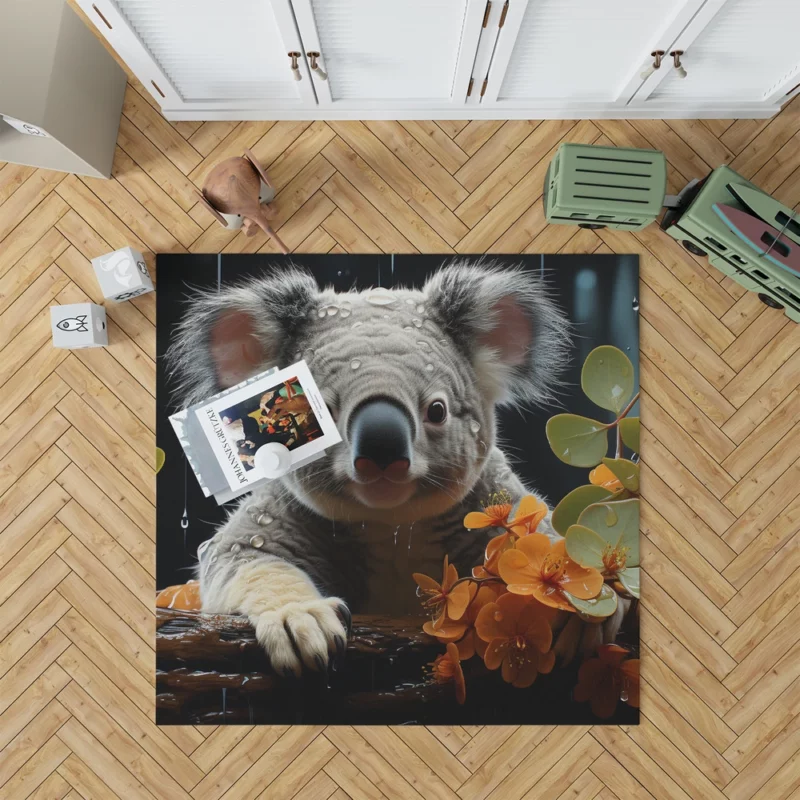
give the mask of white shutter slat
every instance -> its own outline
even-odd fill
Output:
[[[615,100],[634,70],[643,68],[652,50],[658,48],[658,36],[683,10],[684,3],[659,0],[530,0],[528,4],[498,96],[498,100],[551,100],[561,102],[611,102]]]
[[[312,0],[311,4],[325,68],[328,74],[331,96],[334,101],[363,100],[448,100],[451,95],[468,0]]]
[[[732,100],[739,102],[760,101],[797,72],[800,61],[800,2],[796,0],[728,0],[709,24],[687,48],[682,60],[687,72],[686,79],[679,79],[674,69],[652,94],[650,99],[663,101],[704,100],[717,102]]]
[[[290,75],[286,53],[269,0],[238,0],[234,3],[217,0],[116,0],[115,4],[186,103],[225,99],[229,101],[290,100],[298,97]]]

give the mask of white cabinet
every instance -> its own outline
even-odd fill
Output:
[[[510,108],[526,105],[557,107],[618,104],[626,102],[640,82],[643,60],[661,41],[674,38],[692,17],[702,0],[594,0],[510,0],[509,13],[499,34],[494,56],[488,72],[486,88],[482,102]]]
[[[315,71],[313,81],[321,112],[335,108],[385,109],[408,108],[440,108],[464,103],[487,0],[310,0],[291,0],[307,59],[313,53],[321,53],[318,62],[327,76],[326,81]]]
[[[77,0],[171,119],[456,118],[769,117],[800,90],[800,48],[795,44],[800,23],[800,0],[438,0]],[[650,69],[655,51],[663,52],[659,69]],[[684,69],[674,67],[674,51]]]
[[[668,68],[658,72],[640,91],[634,99],[634,104],[688,104],[699,108],[710,103],[776,103],[795,89],[800,81],[800,42],[798,38],[800,17],[798,0],[711,0],[669,46],[669,51],[684,51],[680,57],[687,76],[681,79],[677,70]]]
[[[176,112],[204,109],[210,116],[236,111],[288,110],[316,104],[304,59],[300,58],[297,65],[304,80],[295,80],[289,52],[300,53],[301,43],[295,27],[289,0],[101,0],[79,0],[81,6],[164,109]]]

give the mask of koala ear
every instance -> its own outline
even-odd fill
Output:
[[[472,363],[483,393],[497,403],[548,402],[558,387],[560,374],[569,357],[570,329],[568,321],[551,297],[548,287],[542,280],[518,268],[504,268],[493,263],[472,265],[466,261],[442,268],[426,284],[427,305],[436,320]]]
[[[308,313],[315,303],[318,291],[316,282],[311,275],[295,268],[290,268],[219,291],[200,291],[190,298],[183,320],[178,327],[174,343],[166,353],[171,374],[176,379],[176,394],[182,404],[190,404],[238,383],[264,369],[277,364],[306,321]]]

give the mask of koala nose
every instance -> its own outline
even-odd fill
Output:
[[[397,405],[387,400],[379,399],[369,401],[358,407],[352,416],[349,425],[349,435],[355,470],[361,478],[369,480],[385,477],[394,480],[402,480],[410,468],[411,454],[412,424],[406,413]]]

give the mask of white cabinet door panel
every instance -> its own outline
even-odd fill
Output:
[[[300,44],[288,0],[237,0],[233,2],[218,0],[78,0],[81,5],[144,84],[165,108],[186,109],[196,107],[222,110],[226,108],[289,108],[317,105],[307,72],[304,81],[294,81],[287,52],[299,50]],[[301,68],[305,73],[305,63],[301,59]]]
[[[408,104],[440,106],[452,103],[463,104],[480,33],[486,0],[312,0],[293,0],[293,7],[305,53],[320,52],[320,65],[328,75],[327,82],[315,74],[313,80],[320,104],[360,107],[366,109]]]
[[[674,103],[706,101],[720,103],[728,101],[752,103],[778,99],[800,81],[800,0],[725,0],[704,28],[691,42],[678,42],[674,49],[685,49],[682,61],[688,76],[681,80],[674,69],[669,69],[649,96],[649,102]]]
[[[506,24],[500,34],[484,100],[485,104],[558,106],[625,103],[642,82],[638,76],[650,60],[650,53],[680,30],[703,0],[572,0],[528,0],[519,24]],[[511,10],[517,12],[525,0],[510,0]]]

